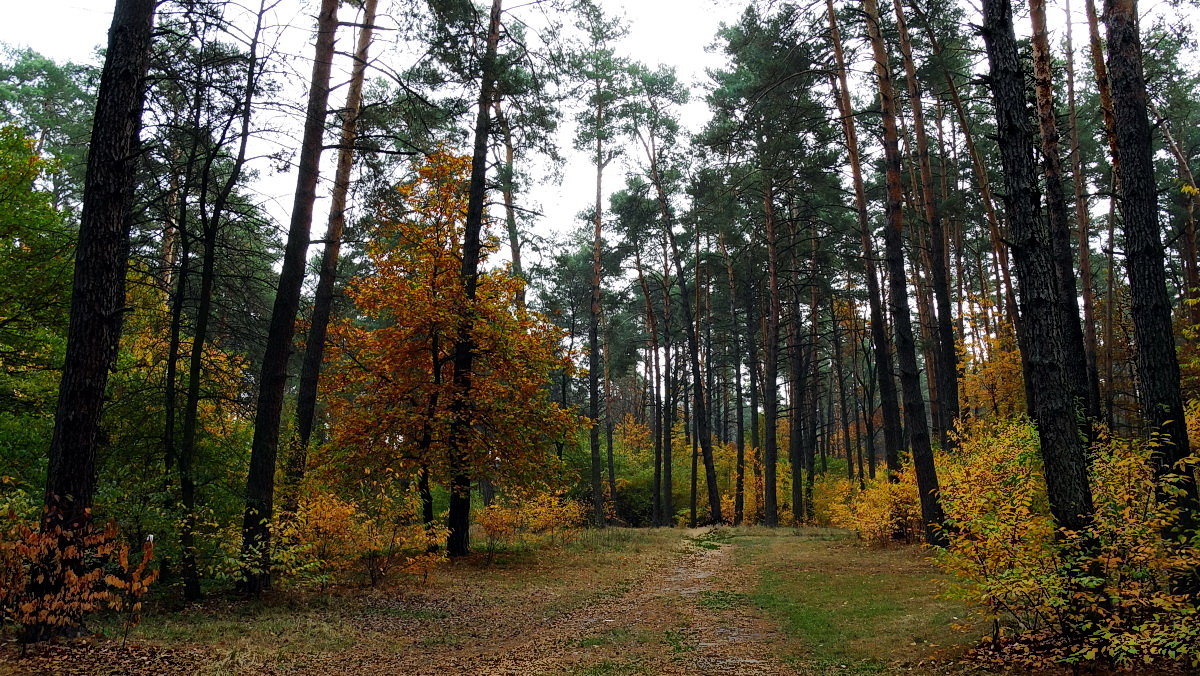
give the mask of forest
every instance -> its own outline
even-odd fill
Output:
[[[679,11],[733,16],[705,39],[714,63],[697,81],[682,63],[642,61],[627,50],[634,21],[616,0],[115,0],[106,42],[89,61],[60,60],[0,42],[0,673],[794,674],[853,673],[1195,673],[1200,659],[1200,267],[1197,249],[1200,60],[1193,3],[900,0],[690,0]]]

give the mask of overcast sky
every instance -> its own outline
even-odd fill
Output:
[[[706,69],[721,66],[723,55],[707,51],[721,23],[735,21],[744,2],[728,0],[599,0],[608,14],[625,17],[630,31],[618,48],[624,55],[652,66],[659,64],[675,66],[682,81],[696,86],[697,94]],[[31,48],[58,61],[90,62],[96,59],[95,50],[105,42],[113,6],[113,0],[59,0],[50,4],[16,0],[0,0],[0,42]],[[594,193],[594,172],[586,157],[572,151],[569,130],[559,142],[568,159],[559,185],[546,183],[534,188],[527,201],[545,214],[533,228],[542,235],[578,227],[576,214],[588,207]],[[294,178],[276,174],[259,182],[269,210],[278,219],[286,215]],[[289,41],[302,45],[310,39],[313,24],[302,0],[284,0],[283,9],[297,15]],[[689,127],[698,128],[707,116],[705,106],[698,96],[684,113]],[[606,182],[610,188],[623,184],[622,168],[616,166],[608,171]],[[53,7],[53,17],[47,17],[47,7]],[[381,12],[390,4],[385,0],[381,4]],[[303,92],[304,78],[296,86]],[[320,215],[314,230],[320,231]]]
[[[684,124],[695,132],[708,116],[701,98],[706,69],[722,66],[723,54],[707,51],[721,23],[733,23],[746,3],[742,0],[598,0],[609,14],[625,17],[630,31],[618,48],[623,55],[650,65],[664,64],[676,67],[682,81],[693,86],[694,100],[684,112]],[[24,0],[0,0],[0,42],[32,48],[56,60],[93,61],[96,47],[105,42],[114,0],[55,0],[46,4]],[[532,229],[541,234],[559,233],[579,227],[577,215],[594,200],[594,171],[587,158],[571,150],[571,126],[567,124],[559,141],[568,158],[560,184],[535,185],[525,197],[526,206],[540,209],[543,215]],[[307,54],[313,29],[312,0],[281,0],[278,21],[289,25],[283,41],[286,52]],[[257,167],[263,177],[258,184],[268,210],[277,220],[286,221],[294,179],[285,174],[273,174],[263,162]],[[307,70],[304,59],[294,59],[297,99],[301,99],[306,86]],[[623,183],[622,167],[616,166],[606,173],[607,192]],[[1172,11],[1164,0],[1142,0],[1142,12]],[[1060,6],[1051,9],[1052,32],[1061,35],[1062,17]],[[1083,46],[1086,28],[1076,30],[1077,45]],[[506,4],[515,7],[526,4],[526,0],[511,0]],[[321,231],[320,203],[314,234]],[[1019,31],[1025,32],[1027,20],[1018,20]],[[383,0],[382,12],[397,0]],[[1194,21],[1197,13],[1188,11],[1184,15]],[[338,105],[339,89],[330,105]],[[346,45],[353,40],[348,35],[341,38]],[[296,143],[284,135],[281,142]]]

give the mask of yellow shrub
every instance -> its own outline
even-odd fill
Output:
[[[445,528],[420,523],[418,497],[411,491],[396,491],[389,483],[371,483],[364,487],[362,501],[349,501],[327,492],[315,491],[304,500],[293,517],[276,526],[280,542],[274,552],[274,563],[281,576],[301,584],[317,583],[323,586],[358,568],[373,586],[397,571],[424,576],[443,556],[432,551],[445,537]]]
[[[1200,664],[1200,636],[1194,603],[1170,591],[1172,577],[1200,566],[1200,550],[1165,536],[1177,516],[1173,507],[1158,503],[1158,486],[1149,461],[1152,443],[1104,438],[1089,450],[1095,518],[1092,528],[1084,534],[1058,534],[1049,513],[1036,430],[1028,420],[1015,418],[988,423],[972,422],[965,427],[959,452],[943,459],[939,468],[950,546],[940,560],[961,582],[960,594],[990,618],[1005,623],[1010,635],[999,641],[998,659],[1019,661],[1028,668],[1044,668],[1053,663],[1099,660],[1126,667],[1163,658]]]
[[[865,488],[858,488],[857,483],[844,478],[822,477],[814,486],[814,504],[817,523],[852,530],[864,541],[873,545],[882,545],[894,540],[917,541],[923,532],[918,494],[914,474],[910,466],[905,466],[898,475],[896,482],[890,482],[884,477],[868,482]]]
[[[508,503],[496,503],[484,509],[477,515],[476,520],[486,533],[488,553],[493,553],[500,543],[524,545],[546,542],[553,545],[571,537],[577,529],[585,523],[588,512],[585,506],[573,500],[548,494],[538,494],[523,500],[515,500]]]

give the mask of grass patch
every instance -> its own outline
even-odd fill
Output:
[[[712,610],[728,610],[746,604],[748,600],[747,596],[741,593],[722,590],[710,591],[706,590],[701,592],[700,597],[699,605],[704,608]]]
[[[465,643],[465,639],[460,635],[453,633],[440,633],[424,637],[417,641],[417,645],[424,647],[459,647]]]
[[[893,663],[914,663],[933,657],[957,655],[971,641],[950,628],[967,610],[959,603],[938,598],[948,583],[946,578],[914,548],[869,550],[847,544],[833,545],[810,538],[748,538],[741,540],[734,560],[760,568],[759,582],[749,600],[772,615],[802,650],[804,667],[818,673],[880,673]]]
[[[592,665],[575,669],[567,672],[573,676],[628,676],[641,675],[650,673],[644,665],[636,661],[619,661],[605,660]]]
[[[573,646],[579,648],[592,648],[613,645],[624,645],[634,643],[644,643],[651,642],[653,638],[640,631],[635,631],[622,627],[618,627],[605,631],[598,635],[582,637],[572,642]]]
[[[671,529],[640,529],[612,527],[584,529],[564,545],[565,550],[575,553],[594,553],[598,552],[635,553],[640,552],[662,540],[664,535],[671,536]]]
[[[423,609],[414,609],[390,606],[383,606],[371,611],[384,616],[421,621],[429,621],[443,619],[450,617],[450,613],[444,611]]]
[[[676,654],[693,651],[696,647],[683,631],[677,630],[666,630],[663,636],[663,643],[671,647],[672,652]]]

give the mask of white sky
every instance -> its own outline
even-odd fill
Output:
[[[706,51],[722,21],[734,22],[745,3],[735,0],[599,0],[609,16],[623,16],[629,24],[629,35],[617,46],[620,54],[653,66],[660,64],[675,65],[682,82],[694,85],[696,95],[684,112],[685,122],[693,129],[699,129],[708,115],[699,93],[706,69],[721,66],[723,55]],[[15,46],[29,47],[57,61],[91,62],[96,59],[96,49],[106,42],[114,0],[59,0],[54,3],[53,15],[48,21],[46,5],[25,0],[0,0],[0,42]],[[545,213],[533,230],[542,235],[577,228],[576,215],[594,200],[594,172],[587,158],[571,150],[571,124],[565,124],[559,144],[567,159],[560,185],[545,184],[535,187],[526,198],[529,207],[539,209]],[[271,214],[285,222],[295,178],[287,174],[271,174],[263,162],[258,168],[264,177],[257,185]],[[297,17],[284,41],[297,44],[296,51],[304,51],[313,30],[311,14],[303,0],[283,0],[279,15]],[[606,173],[607,192],[624,183],[622,167],[612,166]],[[307,66],[296,65],[298,92],[306,90]],[[345,28],[339,38],[340,49],[349,49],[354,39]],[[338,106],[344,90],[335,90],[330,106]],[[314,236],[320,232],[321,212],[319,204],[314,226]],[[326,170],[321,178],[329,180],[331,170]],[[524,3],[512,0],[505,4],[516,6]],[[564,115],[564,123],[574,114],[570,111]],[[390,4],[383,0],[381,12]]]
[[[745,5],[745,0],[598,0],[609,15],[623,16],[629,24],[629,34],[617,48],[623,56],[654,66],[660,64],[675,65],[682,81],[693,86],[693,101],[683,113],[684,124],[695,132],[709,116],[701,98],[705,69],[720,67],[724,55],[707,51],[720,24],[734,22]],[[46,4],[22,0],[0,0],[0,42],[32,48],[58,61],[88,62],[95,58],[95,48],[105,42],[114,0],[55,0],[49,17]],[[559,145],[568,159],[559,185],[544,184],[533,188],[523,199],[525,207],[541,210],[544,214],[532,230],[541,235],[579,228],[576,216],[594,200],[594,170],[586,157],[572,150],[572,111],[566,111]],[[282,0],[277,11],[280,22],[293,24],[284,32],[285,51],[301,54],[290,66],[295,70],[298,101],[302,99],[307,80],[307,55],[313,29],[310,7],[314,0]],[[258,185],[269,213],[285,224],[295,179],[288,174],[273,174],[265,161],[250,164],[263,176]],[[614,164],[605,174],[606,193],[624,184],[623,167]],[[1055,43],[1062,33],[1061,4],[1057,3],[1049,11]],[[1171,12],[1162,0],[1143,0],[1143,12]],[[323,200],[318,203],[313,239],[321,232]],[[345,29],[339,36],[340,49],[349,49],[354,39]],[[1087,28],[1076,29],[1077,50],[1084,46]],[[345,91],[337,89],[329,105],[338,106]],[[1027,19],[1018,19],[1018,31],[1027,32]],[[296,143],[285,136],[277,136],[273,143]],[[516,8],[529,0],[510,0],[505,4]],[[393,3],[412,0],[383,0],[381,12]],[[332,178],[328,161],[322,179]],[[1072,2],[1075,12],[1080,15],[1082,2]],[[1187,18],[1195,22],[1197,12],[1186,12]]]

